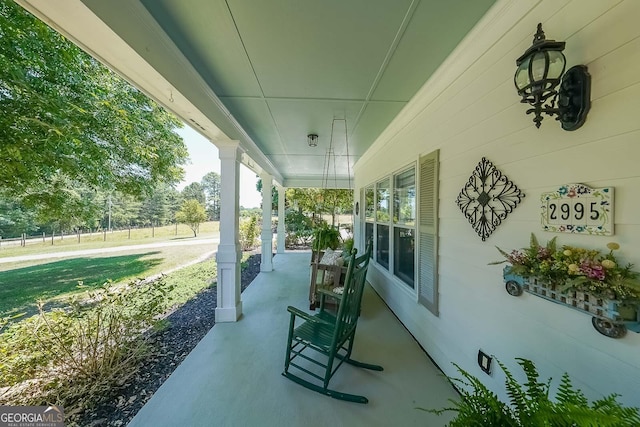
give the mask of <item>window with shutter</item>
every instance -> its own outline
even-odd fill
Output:
[[[439,151],[437,150],[420,158],[419,195],[419,237],[418,296],[419,302],[437,316],[438,312],[438,273],[437,264],[438,256],[437,252],[438,244],[438,157]]]

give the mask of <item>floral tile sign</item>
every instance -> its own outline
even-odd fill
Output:
[[[614,205],[614,187],[592,188],[583,184],[564,184],[554,192],[542,193],[541,198],[541,221],[543,230],[553,232],[574,233],[594,235],[613,235],[614,231],[613,211]]]

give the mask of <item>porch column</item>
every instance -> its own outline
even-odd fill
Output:
[[[285,252],[285,239],[286,235],[285,220],[285,194],[286,188],[278,186],[278,215],[277,238],[277,253],[281,254]]]
[[[240,270],[242,252],[239,242],[239,170],[242,151],[238,141],[226,141],[217,143],[221,165],[220,216],[220,240],[216,256],[218,277],[217,286],[217,307],[215,313],[215,322],[236,322],[242,313]]]
[[[261,259],[260,272],[269,272],[273,270],[272,256],[273,248],[272,215],[272,190],[273,180],[271,175],[264,173],[261,175],[262,183],[262,204],[263,214],[261,239],[262,243],[261,250]]]

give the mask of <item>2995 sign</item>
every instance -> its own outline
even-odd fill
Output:
[[[562,203],[558,205],[558,203],[554,201],[549,201],[549,219],[553,221],[558,219],[565,220],[572,218],[578,221],[585,219],[585,203],[579,202],[574,203],[572,208],[571,203]],[[597,221],[600,216],[600,211],[597,200],[588,202],[589,208],[588,217],[592,220]]]
[[[556,191],[542,194],[541,199],[542,205],[541,220],[543,229],[548,231],[603,235],[613,235],[613,187],[594,189],[582,184],[568,184],[562,186]]]

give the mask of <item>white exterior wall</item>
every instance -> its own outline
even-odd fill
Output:
[[[501,266],[486,265],[502,258],[494,246],[509,249],[527,246],[532,231],[542,243],[557,235],[559,243],[603,249],[612,240],[621,244],[620,257],[640,267],[640,89],[640,0],[499,1],[356,165],[356,196],[359,201],[362,188],[415,162],[420,156],[440,149],[439,222],[439,292],[440,314],[437,318],[417,303],[416,293],[373,262],[368,280],[446,374],[457,376],[453,361],[478,377],[503,397],[504,376],[496,365],[490,378],[479,369],[476,358],[479,349],[494,355],[512,369],[518,379],[524,377],[513,358],[522,357],[534,360],[544,380],[552,376],[556,387],[563,372],[569,372],[574,384],[592,399],[611,393],[622,393],[621,402],[640,407],[637,390],[640,379],[640,334],[629,331],[624,339],[607,338],[593,329],[589,316],[525,293],[517,299],[504,291]],[[562,131],[559,123],[547,116],[537,130],[530,115],[524,115],[528,105],[521,104],[513,84],[515,61],[530,45],[538,22],[542,22],[547,39],[566,40],[567,69],[576,64],[586,64],[592,77],[591,110],[583,127],[573,132]],[[540,195],[568,183],[583,183],[594,187],[615,186],[615,235],[602,237],[543,232],[540,225]],[[476,234],[455,203],[458,194],[482,157],[486,157],[527,195],[524,200],[484,243]],[[364,217],[362,205],[358,220]]]

